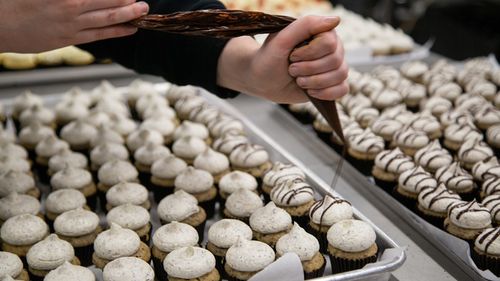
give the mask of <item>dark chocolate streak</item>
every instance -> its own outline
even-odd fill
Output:
[[[494,197],[489,197],[491,198],[486,198],[486,199],[482,201],[482,204],[490,209],[491,212],[493,212],[491,215],[494,220],[500,211],[500,208],[498,208],[500,205],[500,199],[498,199]]]
[[[296,179],[291,181],[287,181],[279,185],[272,189],[272,193],[271,196],[273,197],[277,197],[278,202],[286,202],[287,206],[291,201],[296,195],[303,193],[313,194],[314,193],[312,187],[307,185],[299,188],[293,188],[293,184],[300,183],[304,182],[303,179]]]
[[[331,203],[331,204],[326,207],[321,215],[320,220],[320,224],[318,225],[322,226],[323,225],[322,221],[325,214],[328,210],[336,204],[346,203],[350,205],[352,204],[346,200],[340,198],[334,197],[332,197],[328,195],[326,195],[319,203],[315,204],[310,211],[310,216],[312,217],[325,203],[326,196],[331,198],[335,200]]]
[[[488,251],[488,249],[493,243],[500,235],[500,228],[496,228],[492,229],[481,237],[478,242],[481,244],[485,242],[486,238],[487,238],[493,234],[493,237],[491,237],[490,241],[486,244],[485,249],[485,253],[489,252]]]
[[[456,204],[449,208],[448,213],[451,214],[454,209],[466,206],[466,208],[462,210],[456,215],[456,219],[459,220],[462,216],[468,212],[485,212],[490,213],[489,210],[481,209],[472,209],[473,206],[476,202],[475,198],[473,201],[469,202]]]

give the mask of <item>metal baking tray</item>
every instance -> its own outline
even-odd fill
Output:
[[[377,237],[376,241],[379,248],[379,256],[377,262],[368,265],[361,269],[332,275],[330,265],[328,258],[324,276],[310,280],[324,281],[351,280],[389,280],[392,272],[402,266],[406,258],[405,249],[398,245],[380,229],[354,207],[353,206],[354,216],[358,219],[363,220],[372,226],[376,233]],[[201,89],[200,93],[206,100],[210,104],[216,107],[220,110],[233,116],[241,120],[245,126],[247,135],[252,142],[261,145],[266,148],[272,161],[280,161],[293,164],[301,168],[307,176],[307,180],[319,195],[331,194],[337,196],[341,196],[330,188],[330,186],[294,156],[283,148],[227,102]],[[151,218],[154,230],[161,226],[156,211],[156,204],[150,195],[150,201],[152,202],[151,213]],[[55,104],[61,98],[62,94],[52,94],[43,96],[46,105],[50,106]],[[208,227],[220,218],[216,216],[212,219],[207,221],[205,229],[205,240],[201,244],[206,245]],[[154,85],[159,91],[165,93],[170,85],[167,83],[159,83]],[[94,271],[98,280],[102,280],[102,272],[93,266],[90,269]],[[11,103],[12,99],[2,101],[7,109]],[[104,214],[100,213],[102,223],[104,223]],[[117,88],[120,91],[125,91],[127,87]]]

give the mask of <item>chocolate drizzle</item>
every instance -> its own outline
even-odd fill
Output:
[[[489,248],[495,241],[499,236],[500,238],[500,228],[494,228],[487,230],[480,235],[477,241],[479,244],[483,244],[487,238],[489,240],[485,246],[485,248],[484,252],[487,253]]]
[[[271,192],[271,197],[276,204],[281,206],[286,205],[290,205],[291,201],[298,195],[303,194],[310,194],[310,196],[313,196],[314,192],[311,186],[310,186],[302,179],[296,179],[292,180],[288,180],[274,187]]]
[[[444,187],[436,189],[431,187],[426,187],[420,192],[423,193],[422,199],[425,199],[430,196],[434,196],[433,197],[430,201],[427,208],[431,209],[434,204],[442,200],[449,200],[451,201],[450,202],[446,208],[447,209],[453,204],[456,202],[451,200],[455,200],[459,201],[461,199],[460,198],[457,194],[453,192],[448,190]],[[434,193],[439,189],[441,190],[438,193]]]
[[[471,212],[485,212],[489,214],[490,213],[488,209],[484,207],[479,205],[475,199],[473,201],[467,202],[462,202],[451,205],[448,210],[449,217],[453,212],[453,211],[457,209],[462,208],[455,216],[456,220],[460,220],[461,217],[465,214]]]
[[[322,208],[323,208],[323,210],[320,217],[320,221],[319,225],[323,227],[323,218],[330,208],[331,208],[335,205],[345,203],[346,203],[350,205],[352,204],[346,200],[343,199],[338,197],[331,196],[327,194],[324,198],[319,201],[315,202],[315,203],[311,208],[309,212],[309,216],[311,217]],[[325,207],[327,197],[331,199],[329,204]]]

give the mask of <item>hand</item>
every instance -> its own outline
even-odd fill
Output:
[[[144,2],[135,2],[135,0],[6,0],[0,0],[0,52],[39,52],[70,45],[79,44],[105,39],[130,35],[135,33],[137,29],[124,23],[148,13],[149,6]]]
[[[344,51],[341,43],[333,29],[339,22],[339,18],[335,17],[306,16],[297,20],[280,32],[270,36],[260,48],[250,37],[232,39],[225,48],[219,62],[218,80],[220,85],[234,89],[248,94],[265,98],[280,103],[293,103],[304,102],[308,100],[304,93],[304,89],[310,95],[320,99],[333,100],[341,97],[348,92],[347,76],[348,68],[344,60]],[[296,46],[313,37],[308,45],[295,49]]]

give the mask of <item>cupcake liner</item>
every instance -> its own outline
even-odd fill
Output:
[[[216,262],[216,268],[219,272],[221,276],[222,279],[228,279],[228,278],[227,274],[224,268],[225,261],[225,257],[223,256],[218,256],[214,254],[214,255]]]
[[[215,213],[215,204],[217,200],[216,197],[212,199],[207,201],[201,202],[199,202],[199,206],[203,208],[205,210],[207,217],[207,219],[209,219],[213,217]]]
[[[29,273],[29,277],[30,281],[43,281],[45,277],[46,276],[40,277],[42,276],[37,276],[30,272]]]
[[[292,216],[292,220],[296,222],[303,228],[307,228],[308,222],[309,222],[309,218],[308,214],[304,214],[306,215],[298,216]]]
[[[105,213],[106,211],[106,203],[107,205],[106,193],[99,190],[98,189],[96,195],[99,200],[99,205],[100,203],[101,208]]]
[[[149,172],[141,172],[143,171],[139,172],[139,180],[141,184],[145,186],[148,190],[153,190],[153,187],[151,181],[151,173]]]
[[[351,260],[333,256],[333,255],[329,254],[331,264],[332,272],[333,273],[340,273],[354,270],[359,269],[365,266],[366,264],[376,262],[377,260],[377,256],[376,254],[372,256],[366,258],[360,259]]]
[[[48,168],[47,166],[43,166],[35,162],[34,161],[33,168],[33,169],[35,173],[38,180],[39,181],[45,184],[49,184],[50,182],[50,177],[47,172]]]
[[[98,196],[97,192],[87,197],[86,198],[87,204],[92,211],[96,211],[97,209],[97,202]],[[105,208],[103,205],[103,209]]]
[[[317,278],[323,276],[325,270],[326,264],[326,260],[324,260],[324,262],[322,266],[318,269],[311,272],[308,272],[304,271],[304,276],[305,280],[310,279]]]
[[[395,199],[403,205],[410,210],[415,211],[417,202],[417,200],[413,198],[407,196],[398,192],[397,185],[393,190],[392,195]]]
[[[498,277],[500,277],[500,258],[492,257],[489,256],[485,254],[477,252],[474,248],[474,250],[471,250],[471,257],[472,259],[475,263],[478,268],[482,270],[489,270]]]
[[[75,255],[76,256],[79,258],[80,262],[81,265],[85,267],[90,266],[93,264],[92,261],[92,255],[94,250],[93,245],[93,243],[89,245],[82,247],[74,247]]]
[[[429,223],[440,229],[443,229],[444,221],[445,218],[443,217],[434,216],[423,212],[417,207],[416,209],[416,213],[421,217],[427,221]]]
[[[153,191],[153,194],[155,202],[159,203],[162,199],[171,194],[174,192],[174,188],[172,187],[163,187],[155,184],[151,182],[150,186],[152,191]]]
[[[204,239],[204,231],[206,223],[206,220],[204,221],[199,225],[194,228],[197,230],[199,237],[199,241],[203,241]]]
[[[317,238],[318,241],[320,246],[320,252],[324,254],[327,254],[328,246],[327,233],[319,232],[321,231],[317,230],[310,226],[310,223],[308,223],[305,229],[306,229],[306,231],[310,233]]]
[[[359,171],[366,176],[372,175],[371,174],[372,168],[374,164],[374,161],[372,160],[363,160],[357,159],[354,157],[348,154],[347,154],[345,159],[353,166]]]
[[[168,280],[168,275],[165,270],[163,266],[163,262],[159,259],[154,256],[152,256],[153,265],[155,274],[156,280]]]
[[[392,191],[397,184],[396,182],[386,181],[379,179],[375,177],[374,178],[375,182],[377,185],[378,186],[388,193],[391,194],[392,194]]]

